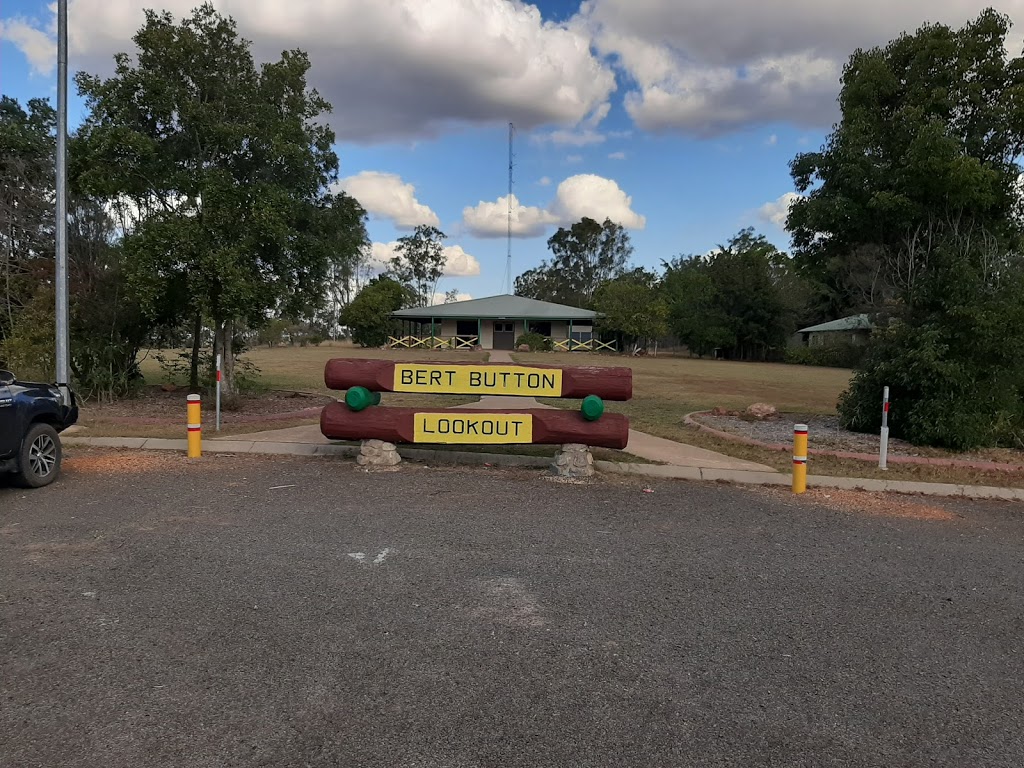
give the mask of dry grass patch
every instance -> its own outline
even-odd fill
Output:
[[[624,406],[647,402],[669,405],[688,412],[721,406],[731,409],[742,409],[757,401],[771,403],[780,410],[819,413],[834,413],[839,394],[848,386],[851,375],[850,370],[768,363],[747,363],[679,357],[627,357],[573,353],[515,354],[514,359],[523,364],[571,365],[613,367],[630,367],[633,372],[634,400]]]
[[[253,347],[242,356],[261,370],[261,385],[273,389],[312,392],[324,394],[332,392],[324,386],[324,368],[327,361],[337,357],[388,360],[398,362],[423,362],[430,361],[453,362],[484,362],[489,353],[466,350],[392,350],[366,349],[342,342],[325,342],[319,346],[295,347]],[[158,362],[149,354],[141,362],[142,371],[148,383],[165,383],[166,377]],[[168,351],[168,357],[177,351]]]

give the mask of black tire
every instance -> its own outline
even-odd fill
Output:
[[[38,423],[31,426],[24,439],[18,457],[18,466],[17,479],[22,486],[30,488],[40,488],[53,482],[60,473],[62,454],[60,439],[55,429],[48,424]]]

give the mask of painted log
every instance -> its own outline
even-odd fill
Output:
[[[344,390],[359,386],[372,391],[425,393],[432,394],[502,395],[578,398],[594,395],[610,401],[626,401],[632,397],[632,370],[626,367],[600,367],[532,365],[528,366],[482,363],[447,363],[443,362],[399,363],[391,361],[339,358],[329,360],[325,367],[325,384],[331,390]]]
[[[327,439],[342,440],[378,439],[394,443],[474,444],[559,444],[576,443],[594,446],[621,449],[628,443],[629,421],[624,415],[606,413],[596,421],[588,422],[579,412],[546,409],[477,411],[469,409],[406,408],[377,406],[356,412],[339,401],[326,405],[321,414],[321,431]]]

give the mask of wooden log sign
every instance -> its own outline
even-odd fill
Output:
[[[593,446],[621,449],[628,444],[629,420],[621,414],[604,414],[598,421],[588,422],[578,412],[542,409],[477,411],[468,409],[442,409],[383,407],[371,407],[361,411],[353,411],[339,401],[326,405],[321,414],[321,432],[331,440],[353,440],[378,439],[396,443],[470,444],[554,444],[581,443]]]
[[[630,400],[632,393],[632,370],[624,367],[583,367],[525,366],[496,364],[431,362],[427,363],[398,363],[390,361],[354,359],[332,359],[325,365],[325,384],[331,390],[344,390],[358,386],[374,391],[440,394],[495,395],[565,398],[581,398],[595,394],[605,400],[620,401]]]

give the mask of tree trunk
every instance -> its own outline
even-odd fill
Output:
[[[199,359],[201,348],[202,324],[202,313],[197,311],[195,318],[193,329],[193,343],[191,356],[189,392],[195,394],[199,393]]]
[[[221,356],[221,391],[222,397],[233,396],[236,392],[234,376],[234,355],[232,342],[234,325],[232,321],[218,322],[215,337],[215,357],[218,352]]]

